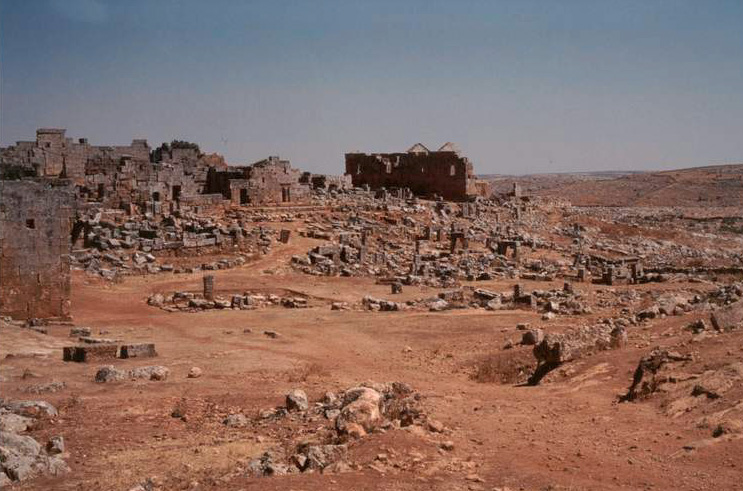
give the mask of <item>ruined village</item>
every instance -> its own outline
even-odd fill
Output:
[[[743,491],[743,0],[242,0],[0,0],[0,491]]]
[[[248,164],[233,164],[193,142],[176,140],[156,146],[141,138],[126,146],[95,145],[56,128],[41,128],[33,139],[0,149],[0,316],[0,485],[5,489],[187,490],[208,489],[394,489],[483,490],[634,489],[740,489],[743,442],[743,165],[596,177],[591,175],[483,176],[455,143],[345,154],[336,175],[306,173],[278,155]]]

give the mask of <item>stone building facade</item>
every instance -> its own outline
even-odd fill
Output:
[[[221,155],[201,153],[197,145],[181,142],[160,146],[155,153],[145,139],[135,139],[129,146],[91,146],[85,138],[75,141],[65,136],[66,129],[42,128],[37,131],[36,141],[21,141],[12,146],[0,149],[1,166],[20,168],[22,175],[70,179],[76,186],[78,196],[81,201],[95,202],[105,207],[160,214],[178,209],[180,197],[193,197],[204,192],[208,168],[226,169],[227,164]]]
[[[56,317],[69,318],[70,288],[70,269],[71,227],[75,212],[76,199],[73,187],[67,179],[38,179],[34,180],[0,180],[0,315],[7,315],[19,319]]]
[[[168,163],[153,163],[124,158],[120,162],[86,176],[86,185],[78,190],[83,200],[101,203],[104,207],[128,210],[135,206],[139,212],[160,214],[177,210],[181,197],[199,195],[204,188],[206,172],[203,173],[202,180],[198,180],[193,174],[187,172],[183,165]]]
[[[89,144],[86,138],[81,138],[76,141],[66,137],[66,130],[57,128],[39,128],[37,132],[36,141],[20,141],[12,146],[0,149],[0,156],[3,160],[33,171],[37,177],[57,177],[70,178],[75,184],[84,185],[87,172],[88,163],[116,162],[125,157],[133,160],[144,161],[149,161],[150,149],[146,139],[135,139],[130,146],[94,146]]]
[[[210,169],[207,178],[206,194],[220,193],[235,206],[256,206],[299,205],[309,204],[311,200],[311,190],[309,185],[300,183],[301,171],[291,167],[290,162],[273,156],[248,166],[229,167],[221,172],[215,168]]]
[[[368,185],[373,189],[386,188],[409,188],[416,196],[427,197],[439,196],[452,201],[463,201],[477,195],[477,191],[472,163],[465,157],[460,156],[458,149],[451,143],[447,143],[436,151],[431,151],[419,143],[403,153],[346,153],[345,158],[346,173],[351,175],[354,186],[358,187]]]
[[[131,215],[142,213],[158,215],[181,211],[217,210],[220,206],[248,206],[305,205],[311,202],[312,188],[343,190],[351,186],[350,176],[303,175],[288,162],[277,157],[271,157],[247,166],[228,167],[223,157],[217,154],[203,154],[195,143],[175,140],[152,149],[144,139],[135,139],[129,146],[93,146],[84,137],[76,141],[66,137],[66,130],[55,128],[40,128],[35,141],[22,141],[0,150],[0,178],[13,179],[24,177],[67,179],[74,185],[79,204],[105,208],[123,210]]]

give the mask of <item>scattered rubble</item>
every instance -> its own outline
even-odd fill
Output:
[[[315,430],[312,441],[301,441],[287,442],[262,454],[248,463],[246,471],[249,476],[272,476],[303,472],[321,471],[325,473],[350,471],[353,465],[348,460],[350,447],[370,433],[381,432],[415,425],[434,433],[441,433],[446,430],[441,423],[428,419],[421,406],[421,396],[405,384],[396,382],[383,384],[365,384],[336,393],[327,392],[321,400],[313,405],[309,404],[303,391],[294,388],[287,396],[286,406],[262,412],[260,421],[272,421],[278,424],[285,418],[290,417],[300,421],[313,422],[318,416],[327,423],[321,430]]]

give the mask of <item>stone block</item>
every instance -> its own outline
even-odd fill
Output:
[[[63,361],[82,362],[88,362],[100,360],[114,359],[118,357],[119,348],[118,345],[112,344],[97,344],[95,345],[63,347]]]
[[[141,343],[138,344],[121,345],[120,358],[124,359],[131,358],[146,358],[159,356],[156,351],[154,343]]]

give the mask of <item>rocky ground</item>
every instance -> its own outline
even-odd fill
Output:
[[[2,391],[0,462],[12,489],[399,489],[481,490],[612,489],[742,489],[743,445],[743,239],[716,210],[684,208],[647,210],[574,207],[552,200],[482,202],[466,210],[455,204],[375,198],[364,193],[324,199],[324,210],[217,217],[213,222],[228,230],[239,221],[242,234],[264,242],[242,261],[225,268],[189,269],[196,259],[154,250],[128,250],[126,255],[142,254],[145,264],[173,264],[175,272],[123,276],[114,281],[90,270],[73,272],[72,323],[2,322],[0,352]],[[64,362],[64,346],[120,346],[154,342],[158,356]],[[458,242],[452,254],[447,233],[464,230],[468,252]],[[34,470],[22,479],[10,470],[10,456]],[[497,241],[520,242],[519,255],[497,250]],[[17,401],[42,401],[53,406],[53,413],[31,408]],[[214,275],[213,297],[203,292],[203,275]],[[287,244],[277,240],[282,229],[292,232]],[[82,254],[110,254],[110,240],[106,252],[93,247]],[[614,266],[611,284],[604,281],[608,266]],[[639,257],[642,271],[628,269]],[[224,258],[238,257],[219,249]]]

